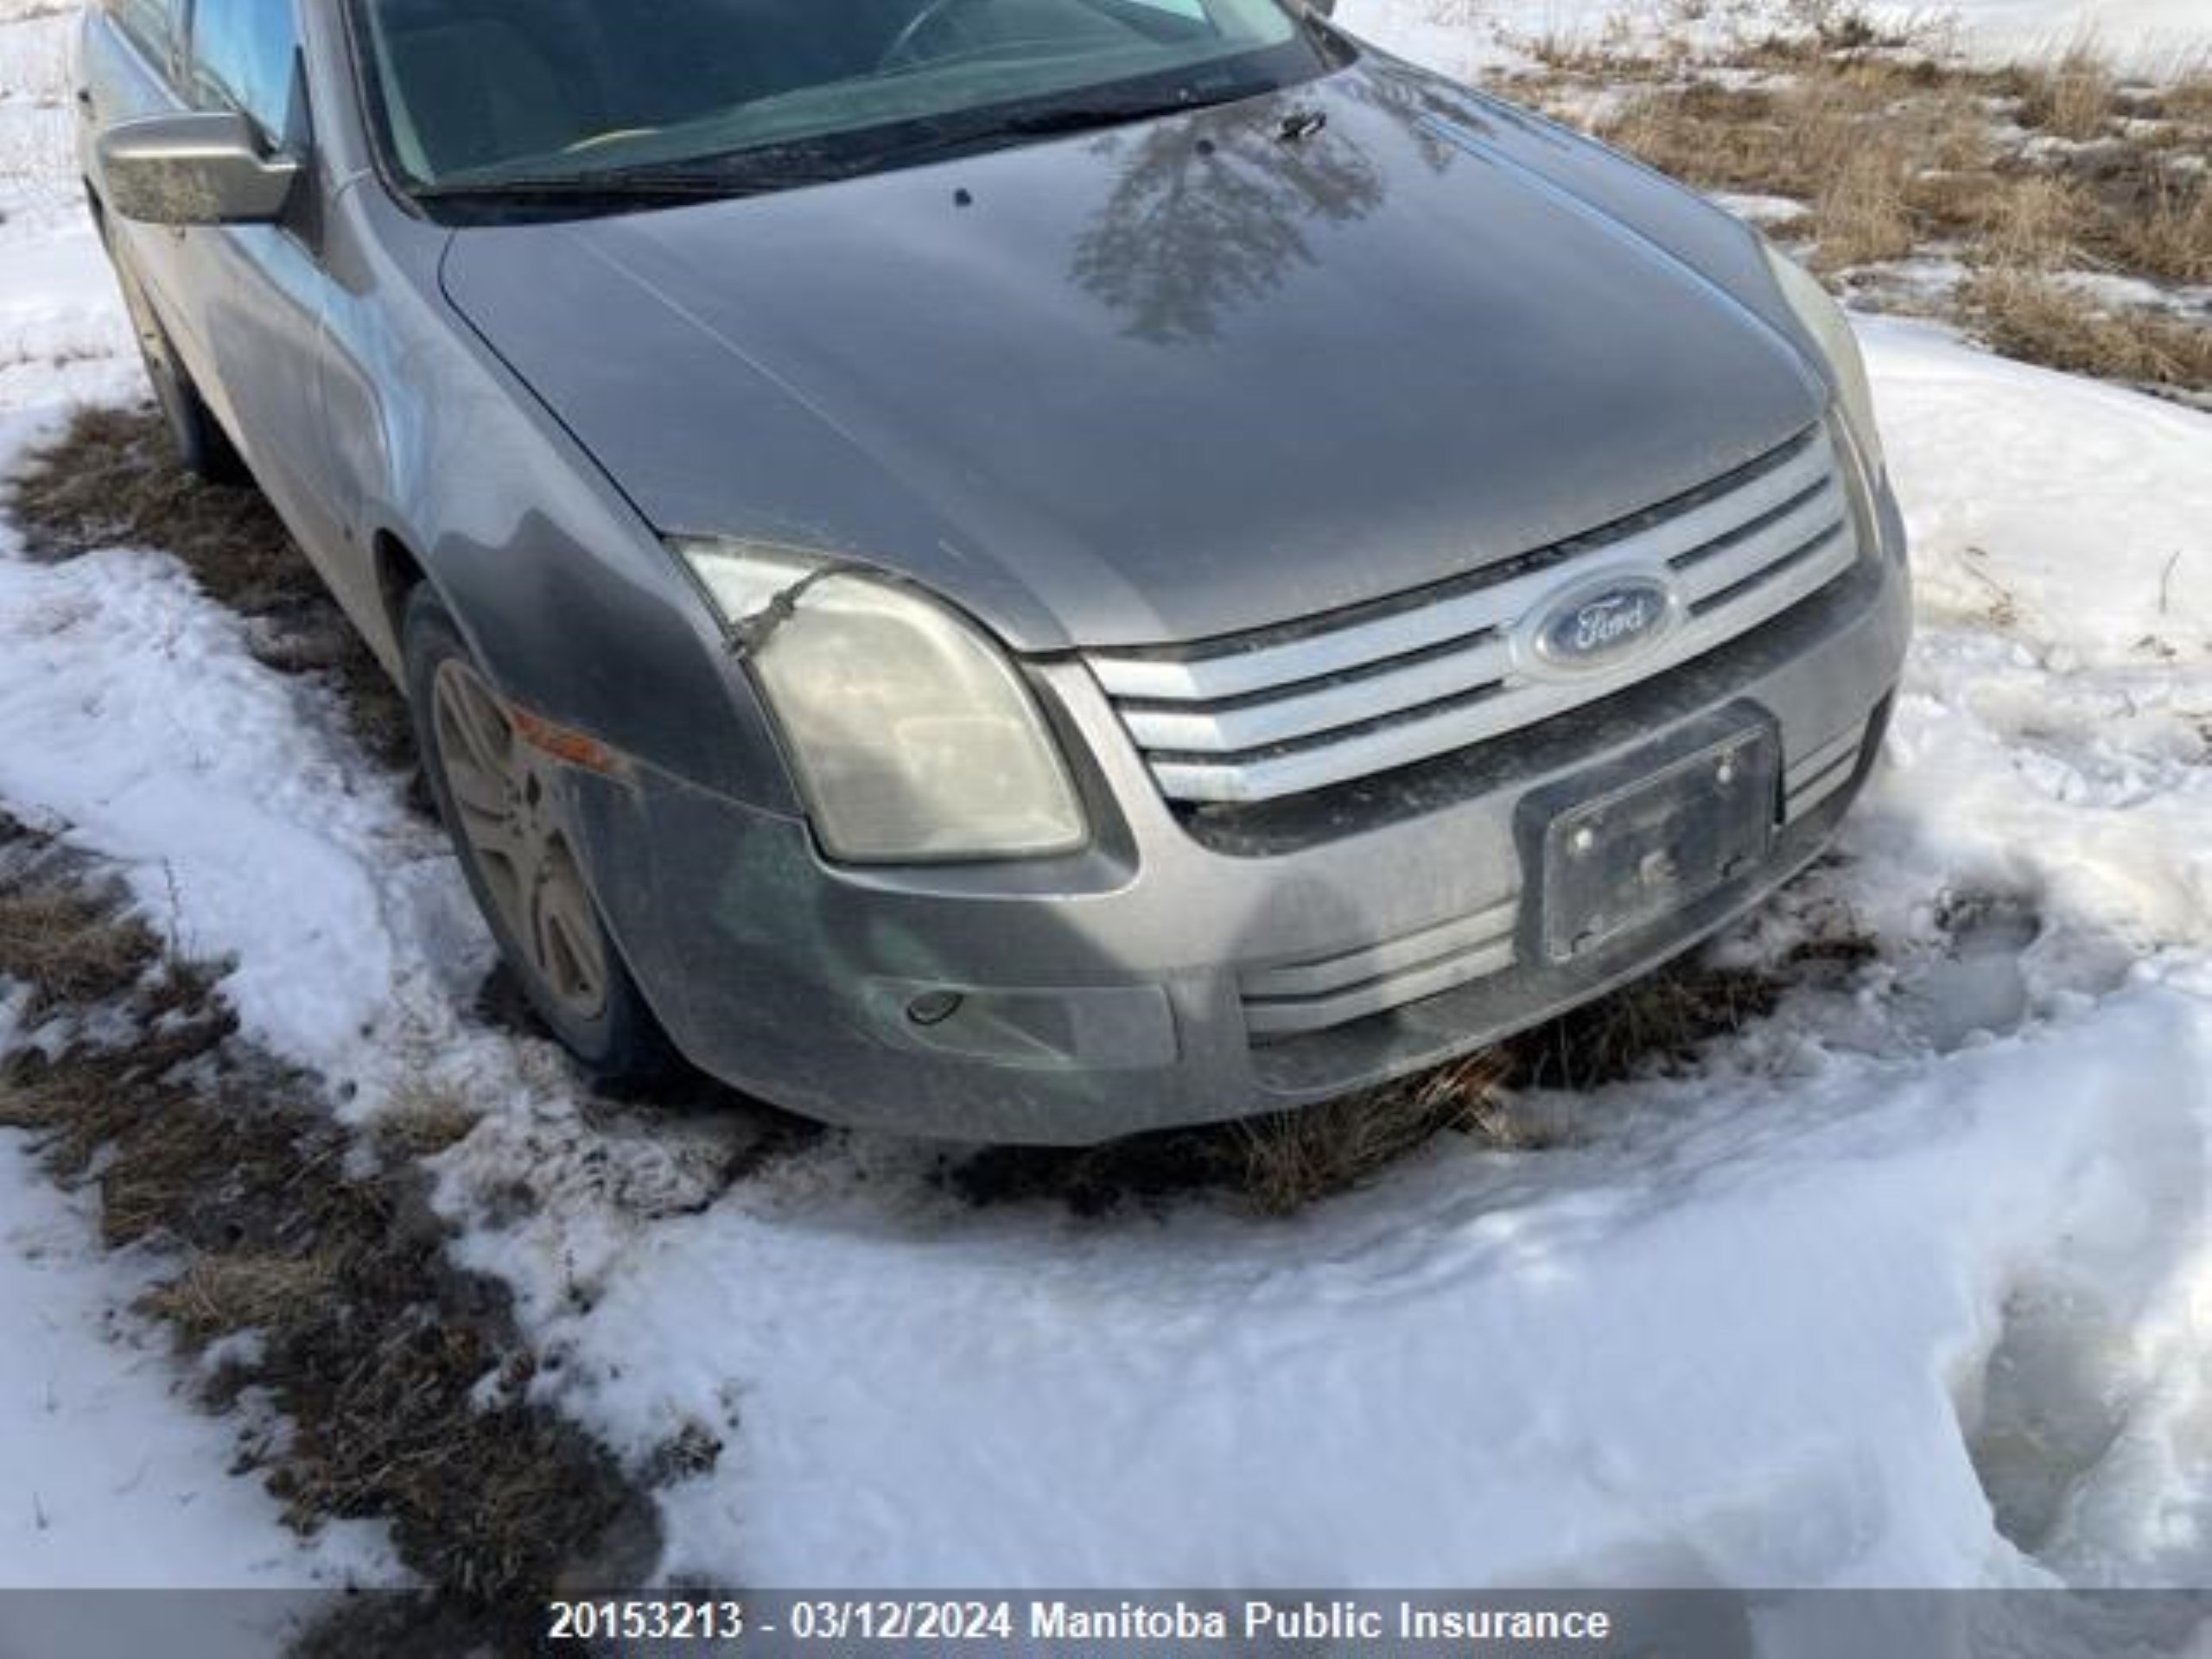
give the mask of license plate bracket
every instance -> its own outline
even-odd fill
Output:
[[[1586,957],[1700,898],[1764,862],[1772,845],[1780,748],[1770,725],[1745,728],[1620,785],[1578,801],[1550,818],[1542,838],[1543,945],[1550,960],[1564,963]]]

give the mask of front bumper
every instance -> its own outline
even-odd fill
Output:
[[[1038,671],[1107,828],[1082,855],[1014,866],[861,870],[823,863],[805,826],[649,773],[624,787],[589,786],[579,807],[602,907],[638,978],[678,1047],[702,1069],[760,1096],[830,1121],[948,1138],[1065,1144],[1280,1109],[1376,1084],[1496,1041],[1649,970],[1754,903],[1821,851],[1872,762],[1910,632],[1909,584],[1894,505],[1884,496],[1880,553],[1758,632],[1605,699],[1433,767],[1370,783],[1317,808],[1222,825],[1179,817],[1160,798],[1087,671],[1071,662]],[[1529,827],[1536,814],[1661,771],[1730,733],[1758,726],[1780,744],[1774,831],[1764,858],[1647,925],[1561,963],[1546,941]]]

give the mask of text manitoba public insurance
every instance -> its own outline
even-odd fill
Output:
[[[1224,1641],[1231,1637],[1336,1643],[1395,1640],[1480,1643],[1605,1642],[1611,1634],[1612,1618],[1605,1610],[1437,1606],[1402,1602],[1391,1608],[1345,1599],[1318,1602],[1246,1601],[1238,1611],[1176,1601],[1164,1604],[1126,1601],[1109,1608],[1036,1600],[1028,1608],[1028,1634],[1033,1641]]]

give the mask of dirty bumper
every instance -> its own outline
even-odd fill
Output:
[[[1084,854],[1017,866],[860,870],[825,863],[804,824],[654,776],[585,785],[584,817],[610,922],[678,1045],[696,1064],[735,1085],[831,1121],[949,1138],[1065,1143],[1284,1109],[1389,1079],[1497,1040],[1651,969],[1755,903],[1822,850],[1874,760],[1908,632],[1903,562],[1885,554],[1756,635],[1501,744],[1367,785],[1344,797],[1250,815],[1179,812],[1160,798],[1088,673],[1071,661],[1037,664],[1039,688],[1077,737],[1105,822]]]

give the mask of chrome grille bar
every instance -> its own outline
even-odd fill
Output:
[[[1837,453],[1825,427],[1814,427],[1728,477],[1631,518],[1435,588],[1297,624],[1188,647],[1095,652],[1085,658],[1168,798],[1190,802],[1257,802],[1360,778],[1497,736],[1604,696],[1724,643],[1807,598],[1853,564],[1858,551]],[[1567,678],[1531,677],[1516,660],[1514,631],[1564,590],[1615,574],[1665,572],[1682,606],[1674,632],[1618,671]]]

